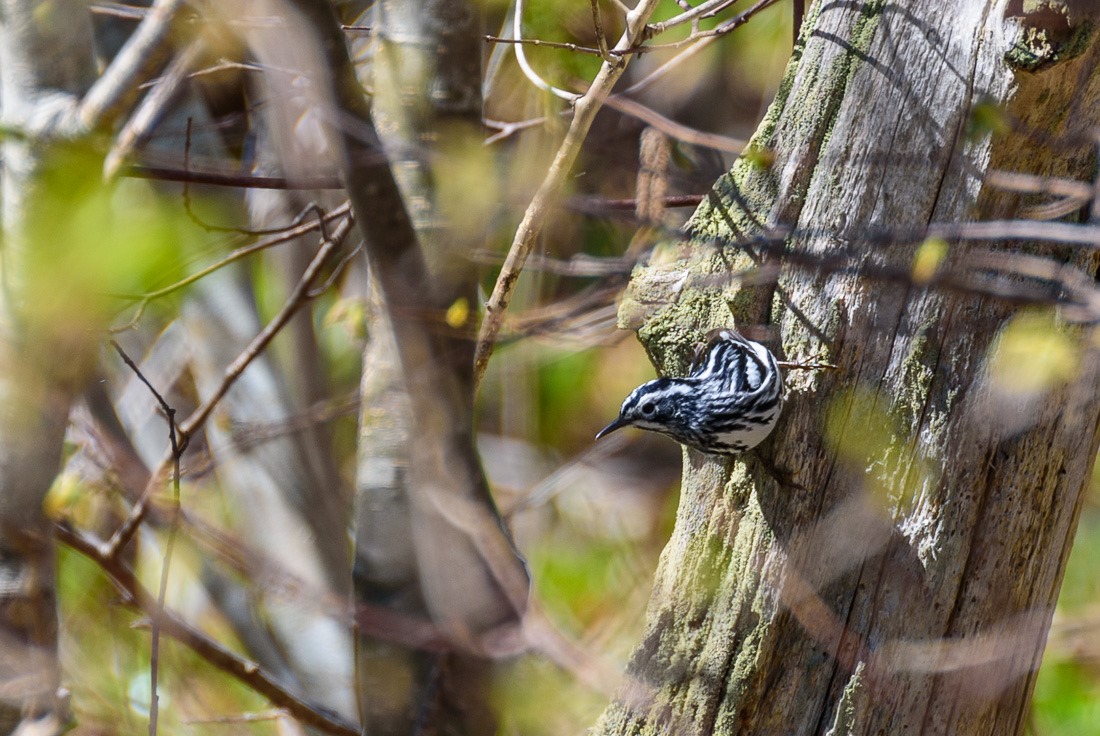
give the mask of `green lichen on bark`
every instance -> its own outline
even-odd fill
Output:
[[[658,576],[644,643],[634,658],[658,663],[663,673],[660,683],[643,681],[644,697],[633,704],[628,697],[619,699],[606,711],[594,732],[651,735],[673,733],[735,733],[737,695],[747,682],[760,655],[760,646],[767,638],[767,622],[774,612],[771,602],[750,594],[760,586],[760,567],[749,560],[772,541],[762,510],[752,492],[752,479],[743,465],[727,463],[717,467],[709,463],[700,470],[710,484],[699,499],[692,490],[685,490],[680,512],[682,522],[669,545],[694,563],[689,568]],[[684,462],[699,467],[705,462],[700,454],[689,454]],[[730,631],[745,631],[744,637],[729,637]]]
[[[1092,23],[1081,23],[1068,38],[1064,39],[1049,29],[1021,25],[1015,41],[1004,57],[1007,64],[1023,71],[1036,72],[1044,70],[1080,55],[1087,47],[1095,29]]]
[[[797,222],[805,190],[816,163],[817,153],[827,140],[848,84],[866,58],[886,4],[884,0],[873,0],[862,5],[852,22],[850,47],[837,57],[825,60],[825,44],[816,44],[808,57],[802,44],[796,47],[773,102],[742,155],[727,174],[720,178],[686,225],[689,244],[673,262],[650,263],[636,269],[620,309],[620,326],[635,328],[657,368],[674,373],[685,369],[695,344],[709,328],[757,322],[769,312],[770,289],[741,288],[728,274],[750,271],[758,265],[760,253],[750,256],[744,247],[732,245],[761,235],[771,224]],[[781,192],[780,165],[772,151],[777,135],[789,129],[815,144],[793,164],[799,169]],[[809,9],[808,28],[817,22],[823,5],[817,2]]]
[[[1016,21],[1014,28],[1015,37],[1005,56],[1006,63],[1020,71],[1039,72],[1081,55],[1088,47],[1095,29],[1095,19],[1078,11],[1075,4],[1056,0],[1025,0],[1016,14],[1009,17]]]

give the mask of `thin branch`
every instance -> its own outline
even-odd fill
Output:
[[[591,9],[593,20],[594,31],[597,39],[597,45],[599,54],[605,63],[614,64],[618,63],[615,58],[609,52],[605,34],[603,27],[602,18],[599,6],[599,0],[591,0]]]
[[[340,246],[352,229],[353,218],[350,214],[340,224],[329,239],[324,241],[311,261],[281,309],[276,315],[225,370],[222,380],[211,395],[178,426],[178,431],[181,453],[186,449],[192,436],[202,426],[242,373],[263,351],[271,341],[309,299],[309,291],[327,260]],[[148,484],[131,515],[143,518],[153,490],[161,481],[166,465],[166,459],[151,474]]]
[[[489,35],[485,35],[483,39],[487,42],[501,44],[521,44],[539,47],[543,47],[561,49],[574,52],[598,56],[602,56],[600,49],[578,45],[573,43],[548,41],[536,39],[518,39],[501,37]]]
[[[638,45],[619,51],[611,52],[617,54],[638,54],[651,53],[657,51],[678,49],[700,43],[726,35],[743,25],[756,14],[766,8],[778,2],[778,0],[761,0],[757,4],[713,29],[707,30],[695,31],[682,40],[668,43]]]
[[[336,251],[352,229],[353,218],[350,214],[340,224],[330,239],[325,240],[305,270],[281,309],[235,360],[225,370],[222,381],[212,394],[180,425],[180,432],[185,446],[195,431],[202,426],[221,400],[244,371],[266,348],[271,341],[303,305],[309,301],[309,294],[313,284],[330,255]]]
[[[647,25],[647,37],[651,38],[661,34],[672,28],[687,22],[693,22],[712,17],[736,2],[738,0],[707,0],[699,5],[691,8],[685,12],[663,21]]]
[[[522,28],[523,6],[524,0],[515,0],[513,20],[514,24],[513,33],[517,42],[513,47],[517,62],[522,72],[534,86],[572,103],[578,100],[581,95],[558,88],[543,79],[529,64],[524,49]]]
[[[924,232],[925,237],[939,237],[950,240],[1032,240],[1073,245],[1083,245],[1095,248],[1100,247],[1100,225],[1079,225],[1071,223],[1021,220],[992,220],[994,221],[954,223],[931,223]]]
[[[482,122],[488,127],[498,130],[498,132],[487,138],[483,144],[487,146],[523,130],[545,124],[547,117],[539,117],[522,121],[514,122],[497,121],[486,119]]]
[[[147,7],[141,7],[119,3],[103,2],[89,4],[89,12],[107,17],[119,18],[127,20],[139,21],[145,18],[151,10]]]
[[[1083,202],[1091,199],[1093,195],[1093,187],[1088,183],[1066,178],[1041,176],[1037,175],[1001,170],[989,170],[983,180],[985,184],[998,188],[1017,192],[1028,193],[1045,194],[1078,199]]]
[[[140,319],[151,302],[169,295],[196,282],[202,278],[230,264],[255,253],[289,241],[320,228],[322,223],[349,216],[350,206],[347,202],[325,215],[322,220],[306,222],[286,229],[280,235],[246,246],[236,249],[223,258],[181,280],[157,290],[143,294],[112,294],[114,298],[139,302],[134,315],[127,323],[119,327],[111,328],[110,333],[116,334],[130,330]]]
[[[626,211],[632,213],[636,210],[638,202],[636,198],[623,198],[613,199],[585,196],[575,196],[566,201],[565,206],[576,211],[597,216],[602,216],[615,211]],[[662,203],[665,208],[696,207],[704,200],[704,195],[689,194],[685,195],[668,195],[662,198]]]
[[[670,72],[682,63],[701,52],[710,45],[718,40],[723,33],[728,33],[741,25],[758,12],[773,4],[777,0],[761,0],[757,4],[705,35],[693,34],[679,45],[690,44],[687,48],[660,66],[643,79],[633,84],[621,94],[626,95],[633,95],[644,90]]]
[[[157,602],[158,609],[163,610],[167,591],[167,584],[178,525],[178,514],[180,498],[180,462],[182,451],[179,445],[175,417],[177,412],[167,402],[118,343],[112,340],[111,344],[124,362],[150,391],[166,415],[173,466],[172,484],[174,513],[172,514],[162,566]],[[158,680],[159,676],[160,627],[158,619],[153,619],[151,630],[149,735],[156,736],[158,726],[159,708]],[[111,559],[117,559],[117,546],[111,555]]]
[[[119,559],[102,554],[104,543],[65,525],[57,525],[54,530],[59,540],[94,562],[106,573],[129,604],[141,610],[162,633],[186,646],[215,668],[229,675],[265,697],[275,706],[283,709],[302,724],[336,736],[359,736],[361,730],[357,726],[287,690],[256,663],[240,657],[166,609],[142,586],[134,572]]]
[[[116,57],[83,98],[79,110],[80,121],[90,130],[109,124],[123,112],[131,99],[136,95],[139,84],[150,77],[161,63],[169,47],[168,38],[183,6],[187,0],[156,0],[136,31],[132,34]]]
[[[612,95],[605,100],[606,105],[625,114],[643,121],[672,137],[690,144],[740,155],[747,145],[747,141],[718,134],[704,132],[677,122],[658,113],[651,108],[623,95]]]
[[[533,198],[517,231],[508,255],[486,307],[475,356],[474,381],[476,387],[484,374],[496,337],[503,323],[504,314],[511,300],[512,293],[527,257],[541,231],[554,199],[559,195],[597,112],[626,67],[625,60],[623,64],[615,65],[605,62],[590,88],[575,104],[575,114],[565,137],[545,178]],[[624,49],[633,46],[643,33],[647,20],[658,4],[660,0],[641,0],[627,18],[627,28],[615,49]]]
[[[178,500],[178,485],[180,473],[179,463],[181,454],[179,450],[177,428],[175,418],[176,412],[151,383],[137,365],[124,351],[115,340],[109,342],[123,361],[152,394],[159,405],[168,422],[171,457],[173,461],[173,483]],[[139,507],[136,506],[100,551],[101,554],[111,559],[116,559],[129,542],[142,520],[145,512],[135,513]]]
[[[639,260],[635,258],[613,257],[599,257],[581,253],[574,255],[568,259],[559,259],[537,255],[530,256],[526,267],[531,270],[569,277],[600,277],[629,274]],[[474,262],[497,265],[502,261],[500,255],[494,251],[484,250],[471,253],[470,257]]]
[[[227,171],[205,171],[178,169],[162,166],[130,165],[123,167],[122,174],[131,177],[216,186],[262,189],[291,190],[306,190],[317,189],[328,190],[343,189],[343,183],[336,177],[314,177],[289,179],[285,177],[271,176],[263,176]]]

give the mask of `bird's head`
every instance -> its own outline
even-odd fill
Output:
[[[628,426],[635,426],[639,428],[671,435],[675,437],[680,435],[684,403],[690,400],[691,389],[681,379],[659,378],[637,387],[624,401],[621,407],[619,417],[599,432],[596,436],[596,440],[618,429]]]

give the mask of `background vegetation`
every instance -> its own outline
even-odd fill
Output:
[[[540,645],[493,668],[490,700],[501,734],[579,734],[596,722],[641,631],[653,573],[675,515],[682,452],[672,441],[631,431],[594,445],[593,434],[616,415],[621,399],[654,371],[633,335],[616,327],[616,299],[640,251],[633,198],[648,161],[639,162],[639,139],[652,126],[669,137],[669,163],[657,174],[669,196],[702,195],[732,163],[736,151],[756,128],[781,79],[793,43],[792,2],[785,0],[765,9],[633,97],[637,109],[610,104],[600,113],[517,288],[506,327],[477,398],[478,445],[498,505],[529,563],[536,606],[547,621]],[[108,539],[133,509],[134,454],[157,458],[165,450],[167,430],[153,397],[110,345],[113,338],[180,414],[200,404],[203,355],[186,350],[197,341],[222,339],[203,317],[186,322],[195,283],[148,301],[142,299],[219,260],[231,249],[269,236],[222,231],[255,226],[242,188],[167,182],[166,169],[267,175],[246,122],[266,100],[249,75],[274,73],[271,60],[251,59],[234,32],[231,12],[200,19],[208,46],[186,70],[192,91],[210,110],[205,120],[186,110],[170,114],[124,157],[118,182],[103,186],[102,158],[111,141],[56,153],[32,218],[33,239],[56,247],[33,254],[30,283],[36,286],[28,319],[53,335],[99,331],[99,381],[72,413],[62,471],[46,499],[52,520]],[[338,595],[325,595],[248,556],[257,539],[242,529],[253,509],[227,488],[235,482],[218,444],[249,448],[311,428],[323,428],[346,505],[356,485],[361,364],[368,341],[378,334],[361,254],[326,272],[328,288],[305,307],[321,356],[323,397],[298,392],[295,338],[281,333],[269,347],[271,381],[297,395],[286,415],[214,414],[209,434],[196,436],[183,460],[178,502],[186,514],[178,532],[169,524],[171,501],[162,497],[126,557],[148,590],[157,592],[166,555],[172,556],[164,604],[213,639],[250,658],[262,658],[242,635],[239,608],[270,629],[268,605],[327,616],[347,605]],[[456,163],[440,185],[441,209],[484,241],[469,257],[479,264],[483,300],[564,131],[566,103],[523,77],[509,43],[486,42],[485,138],[448,152]],[[150,706],[150,622],[135,615],[101,566],[62,544],[57,566],[63,682],[70,692],[76,734],[138,733],[147,728]],[[1096,477],[1084,508],[1034,699],[1033,723],[1036,734],[1100,734],[1100,586],[1094,562],[1100,551],[1100,477]],[[170,637],[162,637],[158,657],[160,734],[289,734],[303,729],[269,700]],[[257,312],[245,333],[276,318],[289,296],[287,272],[302,265],[275,248],[241,259],[211,290],[236,282]],[[538,0],[523,11],[527,38],[596,47],[591,6],[582,0]],[[526,57],[546,82],[580,92],[600,68],[600,57],[559,48],[528,47]],[[141,7],[90,3],[104,46],[101,57],[146,15]],[[370,19],[342,8],[356,63],[371,64]],[[678,50],[641,55],[616,89],[638,84]],[[486,0],[487,33],[507,38],[511,6]],[[666,43],[715,27],[740,11],[734,10],[661,38]],[[683,225],[691,206],[657,211],[665,232]],[[623,32],[615,2],[600,5],[611,39]],[[190,27],[164,43],[177,55],[192,39]],[[114,406],[121,427],[108,427],[99,400]],[[668,0],[652,16],[658,21],[683,11]],[[212,136],[230,142],[222,152],[206,147]],[[173,354],[154,360],[157,345]],[[295,123],[308,134],[308,116]]]

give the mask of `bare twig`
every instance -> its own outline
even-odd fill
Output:
[[[302,724],[336,736],[357,736],[361,732],[355,725],[285,689],[274,677],[263,670],[254,662],[243,659],[166,609],[139,582],[133,570],[119,559],[102,554],[104,543],[65,525],[59,525],[54,529],[59,540],[97,564],[110,578],[129,603],[142,611],[161,632],[189,648],[217,669],[231,676],[267,698],[273,705],[283,709]]]
[[[181,453],[185,450],[195,432],[202,426],[242,373],[263,351],[271,341],[309,299],[309,291],[329,257],[337,250],[352,228],[353,219],[350,214],[333,233],[331,239],[325,240],[297,283],[281,309],[235,360],[225,370],[222,380],[211,395],[178,426],[178,433]],[[141,498],[135,506],[131,516],[137,515],[139,523],[148,505],[152,491],[160,483],[166,468],[167,458],[151,474],[149,482]]]
[[[305,270],[281,309],[235,360],[225,370],[222,381],[212,394],[180,425],[180,433],[185,446],[195,431],[202,426],[221,400],[252,361],[262,353],[270,342],[295,314],[309,299],[309,293],[315,280],[328,259],[340,246],[351,230],[353,219],[350,215],[340,223],[330,239],[325,240]]]
[[[118,343],[112,340],[111,344],[124,362],[150,391],[165,414],[168,423],[169,437],[173,467],[172,483],[174,512],[178,512],[180,497],[180,462],[182,451],[179,445],[175,418],[176,412],[143,374],[136,364],[125,352]],[[153,618],[151,629],[149,736],[156,736],[158,724],[159,706],[159,696],[158,691],[160,628],[159,621]],[[159,610],[164,608],[167,590],[167,584],[176,534],[178,527],[178,513],[173,513],[171,519],[162,565],[157,603]],[[117,559],[118,546],[111,551],[111,559]]]
[[[648,26],[648,37],[653,37],[665,32],[670,29],[686,22],[691,22],[712,17],[736,2],[736,0],[707,0],[689,9],[685,12],[668,19]]]
[[[185,79],[205,49],[204,39],[200,36],[172,61],[165,73],[157,80],[153,88],[143,99],[115,138],[113,144],[104,161],[104,173],[107,178],[114,178],[135,147],[146,141],[165,110],[177,96]]]
[[[605,215],[609,212],[620,211],[635,212],[638,202],[636,198],[609,199],[598,197],[573,197],[566,201],[565,206],[573,210],[598,216]],[[704,195],[689,194],[687,195],[668,195],[662,198],[662,204],[666,208],[696,207],[704,200]]]
[[[263,189],[292,190],[343,189],[343,183],[335,177],[314,177],[289,179],[285,177],[256,175],[226,171],[205,171],[178,169],[162,166],[138,165],[131,165],[122,167],[122,175],[134,177],[215,186]]]
[[[346,203],[326,214],[319,220],[306,222],[286,229],[279,235],[253,244],[236,249],[228,255],[193,274],[181,280],[157,290],[143,294],[113,294],[115,298],[139,302],[138,306],[132,318],[126,324],[109,330],[114,334],[129,330],[140,320],[149,303],[175,292],[230,264],[255,253],[289,241],[320,228],[323,222],[330,222],[335,219],[349,216],[350,206]]]
[[[1089,183],[1063,178],[1042,176],[1018,172],[1013,172],[1001,170],[989,170],[984,177],[984,183],[994,187],[1011,191],[1026,193],[1047,194],[1063,197],[1077,199],[1084,203],[1093,197],[1093,188]]]
[[[706,42],[711,39],[726,35],[743,25],[756,14],[766,8],[778,2],[778,0],[761,0],[757,4],[713,29],[695,31],[682,40],[668,43],[637,45],[627,49],[611,52],[618,54],[641,54],[664,50],[671,50]]]
[[[645,89],[663,77],[679,65],[702,51],[717,40],[720,36],[737,28],[758,12],[773,4],[777,0],[762,0],[739,15],[716,28],[704,34],[693,34],[678,45],[687,45],[686,49],[664,63],[646,77],[633,84],[621,94],[626,95],[632,95]],[[662,48],[668,48],[667,44]]]
[[[517,62],[522,72],[535,87],[550,93],[571,103],[577,101],[582,95],[561,89],[544,80],[531,66],[527,59],[523,44],[522,21],[524,0],[515,0],[513,20],[514,24],[513,33],[517,42],[513,46]]]
[[[139,7],[122,3],[102,2],[89,4],[89,12],[100,15],[128,20],[141,21],[151,10],[147,7]]]
[[[546,123],[546,117],[539,117],[537,118],[515,122],[509,122],[489,120],[484,120],[483,123],[488,127],[498,130],[498,132],[484,140],[484,145],[490,145],[498,141],[508,137],[520,131]]]
[[[539,47],[553,48],[591,55],[602,56],[600,49],[564,42],[555,42],[536,39],[525,39],[521,38],[517,39],[488,35],[484,35],[485,42],[501,44],[522,44]]]
[[[591,7],[594,31],[597,39],[598,52],[605,63],[614,64],[622,63],[610,54],[603,27],[602,18],[599,6],[599,0],[591,0]]]
[[[623,95],[612,95],[604,101],[607,106],[643,121],[672,137],[690,144],[737,154],[741,153],[747,145],[747,141],[717,134],[700,131],[672,120],[658,113],[651,108]]]
[[[1094,248],[1100,247],[1100,225],[1079,225],[1071,223],[1021,220],[992,220],[994,221],[951,223],[932,223],[925,231],[926,236],[939,237],[949,240],[1032,240],[1065,244],[1090,246]]]
[[[486,307],[475,357],[474,381],[476,386],[484,374],[496,337],[499,332],[518,277],[550,210],[553,199],[558,196],[598,110],[625,69],[625,64],[616,66],[605,62],[588,91],[576,103],[574,116],[566,135],[542,184],[534,196],[517,231],[508,255]],[[627,18],[627,28],[615,49],[629,48],[639,40],[650,15],[658,4],[658,0],[641,0]]]
[[[137,365],[124,351],[115,340],[109,342],[123,361],[152,394],[159,405],[168,422],[170,447],[173,464],[173,484],[177,501],[178,493],[180,454],[175,416],[176,412],[151,383]],[[110,559],[116,559],[129,542],[142,520],[144,512],[137,512],[137,505],[99,552]]]
[[[137,91],[139,82],[146,80],[161,63],[169,47],[167,40],[181,8],[186,4],[186,0],[156,0],[136,31],[131,36],[111,64],[90,89],[80,104],[79,117],[87,128],[94,129],[110,122],[123,113],[126,107]]]

